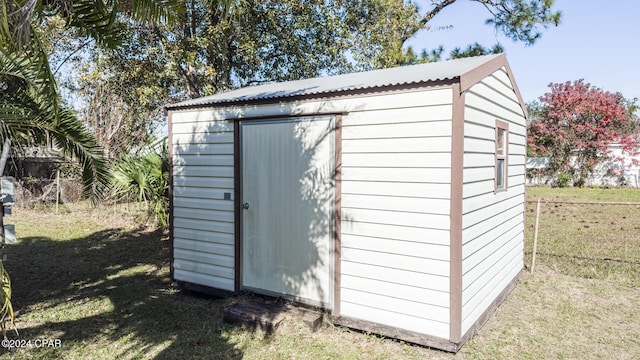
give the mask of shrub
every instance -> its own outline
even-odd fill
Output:
[[[168,154],[166,140],[159,152],[152,151],[139,155],[126,155],[120,158],[114,165],[111,172],[111,182],[114,199],[129,200],[134,199],[138,201],[144,202],[149,215],[154,217],[156,221],[163,229],[168,227],[168,181],[169,177],[168,164]]]
[[[557,180],[556,181],[557,187],[561,188],[570,186],[573,178],[572,175],[566,172],[559,172],[557,176]]]

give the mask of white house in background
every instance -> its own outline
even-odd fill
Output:
[[[586,186],[591,186],[593,185],[611,187],[622,186],[627,186],[636,188],[640,187],[640,154],[630,154],[622,152],[622,145],[617,143],[610,145],[608,149],[613,160],[603,161],[595,167],[593,172],[587,180]],[[527,185],[532,186],[549,184],[553,179],[540,174],[544,173],[544,169],[548,167],[550,162],[549,158],[543,157],[531,157],[526,159],[526,167],[529,172],[527,179]]]
[[[244,88],[168,106],[171,177],[171,275],[183,288],[224,295],[247,291],[284,298],[326,309],[334,323],[455,352],[481,327],[516,284],[523,266],[526,111],[505,56],[502,54]]]
[[[613,160],[603,162],[596,166],[588,181],[587,185],[612,186],[628,186],[637,188],[640,187],[640,154],[629,154],[622,152],[622,144],[611,144],[608,149]]]

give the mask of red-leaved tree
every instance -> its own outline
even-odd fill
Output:
[[[563,173],[571,176],[575,186],[583,186],[586,179],[600,161],[611,160],[608,148],[611,143],[617,142],[621,143],[623,152],[631,153],[636,151],[638,144],[637,134],[638,126],[628,105],[628,101],[619,93],[606,92],[581,80],[571,82],[549,84],[551,91],[540,97],[540,105],[528,128],[528,137],[529,155],[534,156],[550,157],[549,175],[556,176]]]

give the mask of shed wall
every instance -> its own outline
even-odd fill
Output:
[[[502,68],[470,88],[465,94],[465,107],[463,181],[463,197],[462,300],[462,333],[466,333],[498,296],[517,275],[523,266],[524,226],[524,198],[526,137],[525,117],[506,71]],[[506,191],[495,191],[495,142],[496,120],[508,123],[508,178]]]
[[[313,115],[319,113],[342,113],[342,154],[340,315],[382,324],[445,339],[449,337],[450,306],[449,271],[452,91],[449,86],[432,89],[322,101],[226,108],[173,113],[171,126],[173,147],[174,183],[174,257],[175,279],[226,290],[234,291],[234,191],[233,120],[248,117]],[[467,330],[522,267],[522,243],[524,176],[524,118],[505,71],[500,71],[470,89],[466,95],[463,205],[463,333]],[[509,191],[497,194],[493,192],[494,162],[494,128],[496,118],[510,123]],[[225,201],[225,192],[232,196]]]
[[[383,109],[368,109],[364,106],[358,106],[342,118],[342,230],[341,293],[341,315],[365,320],[446,339],[449,334],[449,231],[452,94],[450,87],[419,92],[394,95],[394,101]],[[367,102],[377,100],[370,97]]]
[[[260,118],[272,116],[301,116],[322,113],[342,114],[342,203],[341,304],[341,315],[396,327],[446,339],[449,331],[449,209],[452,94],[449,86],[425,90],[296,103],[220,108],[187,112],[174,112],[172,116],[174,179],[174,259],[175,279],[233,291],[234,275],[233,241],[234,235],[233,201],[224,200],[224,192],[230,192],[233,199],[233,121],[244,118]],[[204,254],[196,254],[197,249],[203,249]]]
[[[173,232],[174,278],[178,280],[230,291],[234,290],[234,166],[233,122],[224,120],[216,120],[212,111],[192,111],[172,113],[171,129],[173,178]]]
[[[477,70],[431,82],[430,88],[398,84],[394,87],[327,93],[328,98],[311,100],[311,95],[267,103],[273,94],[260,94],[254,104],[230,97],[227,103],[212,104],[206,109],[174,111],[170,117],[171,151],[173,171],[172,226],[174,279],[229,291],[237,290],[241,283],[234,275],[241,273],[240,259],[241,253],[235,246],[241,240],[241,214],[234,214],[234,208],[240,208],[241,179],[233,178],[242,171],[233,167],[243,161],[234,151],[239,150],[241,134],[234,134],[234,122],[315,115],[336,115],[336,167],[340,181],[336,186],[335,203],[341,221],[335,225],[339,262],[335,262],[336,284],[334,314],[359,328],[382,332],[408,330],[393,336],[430,345],[439,344],[455,351],[504,292],[523,267],[525,158],[526,142],[525,116],[508,73],[508,65],[497,58]],[[508,124],[508,189],[496,192],[496,120]],[[480,77],[504,63],[507,68],[500,69],[476,84]],[[463,95],[452,92],[472,85]],[[460,125],[462,111],[464,102],[464,130]]]

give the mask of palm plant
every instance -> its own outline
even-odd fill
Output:
[[[25,54],[8,52],[0,50],[0,105],[0,142],[8,139],[17,147],[36,144],[41,145],[55,145],[65,155],[76,159],[81,165],[85,194],[97,197],[107,181],[107,174],[104,157],[100,148],[92,135],[78,119],[73,112],[60,106],[53,80],[41,77],[44,68],[48,68],[48,64],[39,56],[30,51]]]
[[[168,225],[168,183],[169,177],[167,144],[166,139],[159,152],[149,151],[140,155],[126,155],[122,157],[113,165],[111,173],[111,186],[114,198],[120,200],[128,200],[132,199],[140,202],[144,202],[149,216],[153,216],[160,227],[165,229]]]

